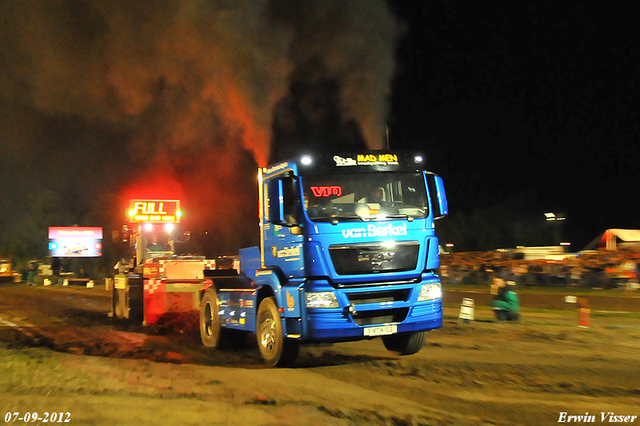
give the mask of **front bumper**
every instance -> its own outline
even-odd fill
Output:
[[[371,338],[364,334],[364,328],[389,324],[397,325],[397,333],[429,330],[442,327],[442,299],[436,299],[417,303],[412,306],[400,307],[391,308],[386,310],[382,309],[374,311],[379,316],[372,316],[371,311],[365,310],[367,306],[355,306],[355,313],[346,308],[324,309],[307,309],[307,313],[303,319],[303,339],[309,341],[351,341]],[[394,321],[393,310],[405,318],[400,321]],[[376,322],[377,318],[391,319],[391,321]],[[368,312],[371,316],[363,318]],[[390,315],[385,315],[388,311]]]

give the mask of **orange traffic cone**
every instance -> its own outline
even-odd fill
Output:
[[[590,327],[590,308],[587,300],[583,298],[578,299],[579,314],[579,318],[578,325],[579,327],[588,328]]]

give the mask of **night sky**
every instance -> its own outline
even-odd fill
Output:
[[[451,212],[466,212],[515,198],[527,200],[525,208],[542,218],[544,212],[565,213],[563,237],[572,243],[572,249],[579,250],[607,228],[639,228],[640,222],[636,201],[640,191],[638,168],[640,161],[640,34],[638,30],[639,6],[634,2],[500,2],[404,1],[392,2],[394,12],[407,23],[406,35],[397,52],[398,75],[393,86],[390,140],[392,147],[421,146],[428,155],[430,166],[446,179]]]
[[[120,227],[129,197],[181,197],[187,223],[194,235],[209,235],[202,243],[208,254],[224,254],[257,241],[257,228],[245,225],[255,221],[255,166],[313,149],[320,151],[384,147],[386,122],[391,150],[416,150],[426,155],[429,167],[446,179],[451,214],[442,227],[445,236],[472,236],[474,249],[519,243],[518,232],[496,243],[482,236],[491,229],[474,229],[465,218],[485,215],[508,204],[521,229],[550,211],[567,215],[561,234],[577,250],[608,228],[640,228],[640,219],[632,205],[640,192],[635,166],[640,161],[638,98],[640,75],[638,71],[640,7],[633,2],[552,2],[351,1],[251,0],[234,2],[162,0],[131,3],[123,0],[74,0],[27,3],[21,0],[0,1],[0,217],[0,255],[24,259],[46,255],[47,226],[103,226],[108,230]]]

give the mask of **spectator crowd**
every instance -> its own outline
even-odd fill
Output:
[[[640,246],[629,246],[611,250],[601,249],[544,258],[529,259],[517,250],[482,252],[445,253],[440,256],[440,274],[444,284],[491,284],[494,278],[500,278],[506,281],[512,281],[521,286],[575,286],[609,288],[625,287],[630,288],[638,288],[638,275],[640,271]]]

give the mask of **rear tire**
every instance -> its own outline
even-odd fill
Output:
[[[421,350],[424,345],[426,338],[426,331],[419,332],[414,332],[400,333],[382,337],[385,348],[390,351],[399,352],[400,355],[409,355],[414,354]]]
[[[218,299],[216,289],[212,288],[206,290],[201,302],[200,311],[200,333],[203,346],[215,348],[219,346],[221,333],[220,322],[218,311]]]
[[[256,338],[261,355],[266,365],[270,367],[288,365],[294,362],[299,352],[299,343],[284,336],[281,317],[278,311],[277,306],[273,297],[269,297],[262,300],[258,309]]]

